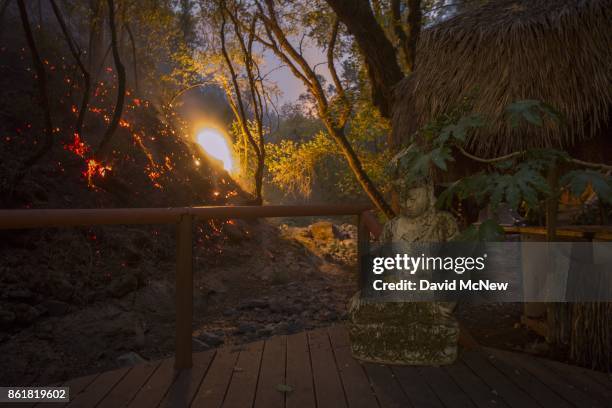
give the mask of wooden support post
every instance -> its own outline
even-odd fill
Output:
[[[367,266],[364,262],[364,258],[368,255],[369,251],[370,231],[367,225],[367,216],[370,215],[362,211],[357,218],[357,245],[359,289],[361,290],[366,283],[366,279],[368,271],[366,270]]]
[[[552,191],[552,196],[546,200],[545,206],[546,216],[547,241],[552,242],[556,241],[556,235],[558,212],[558,204],[559,200],[558,189],[558,182],[559,170],[557,166],[553,165],[548,174],[547,179],[549,186]]]
[[[187,369],[192,367],[192,331],[193,309],[193,274],[192,241],[193,216],[185,214],[181,216],[177,229],[177,259],[176,282],[176,336],[175,369]]]

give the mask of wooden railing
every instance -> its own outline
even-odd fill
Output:
[[[570,226],[562,226],[557,228],[555,232],[555,236],[560,239],[567,240],[596,241],[612,241],[612,227],[608,226],[587,226],[574,225]],[[546,237],[547,233],[546,227],[534,226],[503,226],[504,232],[507,234],[516,234]]]
[[[370,211],[370,205],[349,205],[272,206],[230,206],[162,208],[98,209],[48,209],[0,210],[0,229],[17,229],[51,227],[68,227],[98,225],[139,224],[177,224],[177,247],[176,280],[176,333],[175,366],[178,370],[192,367],[193,278],[193,262],[192,253],[194,221],[217,219],[249,219],[269,217],[334,216],[349,215],[356,215],[358,230],[358,259],[360,270],[362,257],[368,250],[370,234],[376,237],[380,234],[381,229],[376,219]]]

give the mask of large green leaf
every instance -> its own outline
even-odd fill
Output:
[[[560,183],[563,187],[569,188],[572,195],[579,196],[585,191],[588,185],[592,186],[593,190],[603,202],[612,203],[612,182],[610,176],[605,175],[591,170],[575,170],[566,174],[561,178]]]
[[[490,242],[500,241],[504,239],[504,230],[494,219],[489,219],[480,224],[478,229],[478,233],[479,241]]]

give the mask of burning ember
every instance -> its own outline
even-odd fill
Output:
[[[64,148],[69,151],[81,157],[85,156],[89,149],[85,142],[81,138],[79,134],[75,132],[74,134],[73,141],[70,143],[64,144]]]
[[[65,149],[84,159],[87,166],[86,170],[82,174],[87,180],[88,186],[91,188],[95,187],[94,178],[97,177],[104,177],[107,171],[112,169],[111,167],[100,162],[92,158],[87,157],[90,150],[89,146],[82,140],[79,134],[76,131],[73,136],[73,140],[69,143],[64,144],[64,149]]]
[[[87,170],[83,174],[87,179],[89,187],[94,187],[94,183],[93,180],[95,176],[103,177],[106,175],[106,171],[111,170],[111,167],[107,166],[96,160],[92,158],[87,161]]]

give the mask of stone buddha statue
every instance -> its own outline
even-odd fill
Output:
[[[422,302],[393,301],[381,302],[362,298],[361,293],[357,293],[353,298],[349,307],[351,348],[354,357],[364,361],[389,364],[426,365],[437,365],[450,364],[457,358],[458,324],[452,315],[455,304],[450,302]],[[393,244],[395,251],[409,252],[416,244],[438,243],[448,241],[458,233],[458,226],[452,214],[436,210],[433,185],[429,183],[422,183],[406,189],[400,194],[401,210],[399,215],[386,223],[380,238],[382,244]]]
[[[439,211],[435,208],[435,200],[433,184],[421,183],[406,189],[400,195],[400,215],[387,222],[380,237],[381,242],[385,243],[402,241],[407,243],[414,242],[446,242],[458,234],[458,227],[455,219],[450,213]]]

